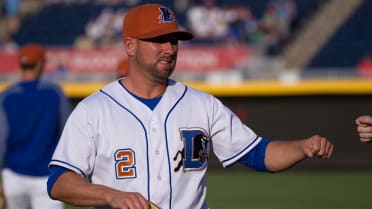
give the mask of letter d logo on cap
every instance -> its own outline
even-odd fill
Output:
[[[171,10],[165,7],[160,7],[159,9],[161,13],[158,18],[159,19],[159,23],[167,23],[174,22],[175,20],[175,18],[174,18]]]

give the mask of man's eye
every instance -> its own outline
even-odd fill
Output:
[[[169,41],[167,39],[159,38],[160,39],[155,39],[154,42],[159,43],[165,43]]]
[[[161,44],[170,42],[172,45],[176,45],[178,44],[178,40],[174,38],[164,37],[155,37],[157,38],[153,38],[144,40],[145,41],[156,43],[157,43]]]
[[[170,42],[172,44],[177,44],[178,42],[178,40],[174,39],[170,39],[161,38],[154,40],[154,42],[159,43],[166,43]]]

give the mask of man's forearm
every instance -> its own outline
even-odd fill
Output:
[[[268,144],[267,149],[265,155],[265,164],[267,169],[272,172],[277,172],[285,170],[293,166],[299,162],[306,158],[306,156],[302,150],[301,147],[302,140],[298,140],[296,141],[272,141]]]
[[[65,173],[61,175],[55,183],[51,191],[51,195],[53,198],[75,206],[92,206],[103,205],[107,204],[104,198],[105,198],[104,194],[106,190],[111,189],[101,185],[97,185],[91,184],[84,179],[79,175],[71,171]]]

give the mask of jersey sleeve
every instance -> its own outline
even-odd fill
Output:
[[[214,97],[212,104],[212,109],[211,136],[212,144],[214,152],[217,157],[220,161],[224,168],[236,162],[245,155],[251,150],[263,139],[259,136],[239,119],[230,109],[221,103],[221,101]]]
[[[94,163],[94,156],[97,149],[95,141],[97,135],[95,131],[95,123],[92,116],[91,112],[88,111],[84,103],[79,103],[73,111],[66,122],[64,129],[61,136],[58,144],[56,148],[51,161],[49,167],[53,165],[59,166],[76,172],[84,177],[88,176],[92,171]]]
[[[239,160],[240,163],[248,167],[256,170],[257,171],[268,172],[270,171],[266,168],[265,161],[265,154],[267,146],[270,141],[271,140],[266,139],[262,139],[258,145],[256,146],[245,155],[241,158]]]

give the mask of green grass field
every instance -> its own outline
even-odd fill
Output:
[[[372,172],[286,172],[274,174],[260,173],[249,171],[229,171],[217,172],[209,171],[207,178],[208,180],[208,190],[207,201],[211,209],[372,209]],[[66,209],[73,209],[76,207],[66,206]]]

